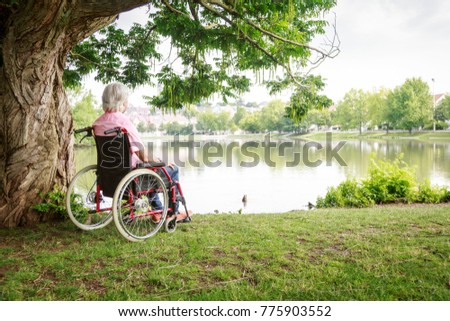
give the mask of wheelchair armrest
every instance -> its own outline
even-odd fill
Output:
[[[146,168],[153,167],[151,168],[158,167],[163,167],[167,165],[163,162],[146,162],[144,163],[140,163],[136,166],[139,168]]]

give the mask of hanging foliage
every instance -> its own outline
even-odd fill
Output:
[[[248,1],[226,0],[194,1],[161,0],[150,3],[147,25],[133,25],[128,32],[118,29],[116,24],[110,25],[73,48],[69,54],[64,79],[66,86],[75,86],[81,83],[83,75],[94,73],[96,79],[103,82],[120,81],[132,87],[145,84],[159,86],[159,95],[147,98],[149,104],[158,108],[176,110],[190,103],[195,103],[216,93],[220,94],[226,100],[249,90],[251,83],[246,72],[251,70],[261,83],[267,83],[272,90],[295,86],[299,92],[309,91],[307,84],[309,67],[315,66],[325,59],[337,55],[339,43],[337,35],[322,48],[314,47],[310,44],[314,37],[325,33],[328,23],[322,18],[337,2],[332,0],[316,1],[291,0],[287,1],[274,1],[256,0]],[[277,70],[283,72],[282,80],[274,79]]]

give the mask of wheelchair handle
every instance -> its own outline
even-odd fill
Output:
[[[87,132],[87,136],[92,136],[92,127],[87,127],[83,128],[74,130],[74,133],[77,134],[84,132]]]
[[[115,128],[104,131],[104,134],[107,135],[114,133],[118,134],[117,135],[122,132],[122,128],[120,127],[115,127]]]
[[[74,130],[74,133],[77,134],[84,132],[86,132],[86,135],[83,137],[81,139],[79,143],[80,143],[87,137],[92,137],[93,135],[93,128],[91,127],[85,127],[85,128]]]

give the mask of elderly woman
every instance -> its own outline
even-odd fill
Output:
[[[154,162],[161,162],[161,159],[149,159],[142,142],[139,136],[136,128],[124,113],[128,107],[128,89],[124,84],[116,82],[118,83],[112,83],[106,86],[103,92],[102,99],[102,105],[104,112],[92,125],[95,135],[103,136],[105,131],[117,127],[126,128],[131,148],[131,163],[132,167],[137,167],[139,163]],[[179,181],[179,172],[178,167],[171,163],[170,165],[165,167],[172,180]],[[187,216],[186,213],[180,213],[177,219],[182,219]],[[156,206],[162,206],[158,199]]]
[[[132,167],[136,167],[138,163],[153,161],[160,161],[158,160],[149,160],[145,152],[144,145],[140,139],[136,128],[124,113],[128,107],[128,89],[123,83],[112,83],[105,87],[102,97],[102,105],[104,112],[94,123],[93,126],[95,135],[103,136],[105,131],[117,127],[121,127],[127,130],[131,148],[131,155]]]

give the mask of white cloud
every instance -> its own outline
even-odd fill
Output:
[[[450,43],[447,39],[450,32],[448,13],[450,9],[450,3],[443,0],[422,1],[418,0],[412,1],[403,0],[391,1],[386,0],[371,1],[339,0],[336,8],[338,33],[342,42],[340,55],[335,59],[327,61],[317,71],[328,79],[326,93],[335,101],[343,97],[346,92],[352,88],[358,88],[366,90],[382,87],[392,88],[402,84],[407,78],[420,77],[431,85],[431,78],[436,78],[436,92],[450,92],[450,83],[449,66],[447,54],[450,50]]]

